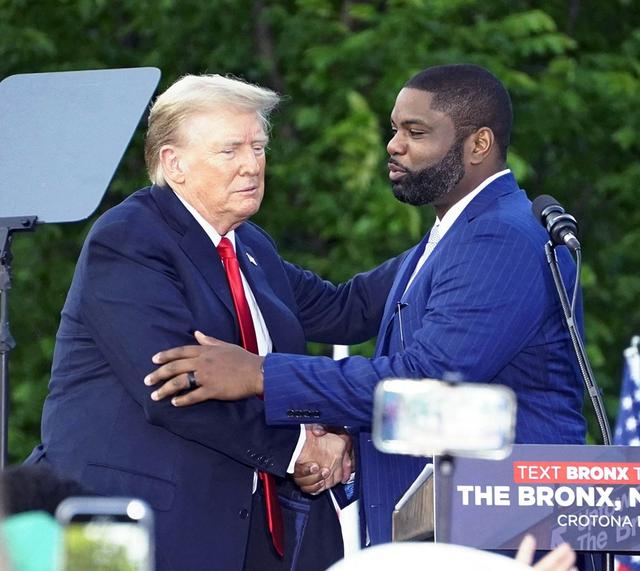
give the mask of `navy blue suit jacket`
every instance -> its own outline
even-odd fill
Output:
[[[378,381],[388,378],[442,378],[446,372],[459,372],[466,381],[506,384],[516,392],[518,400],[516,438],[519,443],[584,443],[585,425],[581,412],[582,402],[581,378],[562,319],[561,310],[543,248],[549,236],[531,214],[531,204],[510,173],[493,181],[472,200],[432,253],[404,296],[405,286],[424,248],[424,241],[405,257],[388,298],[373,360],[355,356],[335,363],[328,359],[278,355],[269,355],[265,361],[265,396],[267,420],[270,425],[285,424],[305,418],[307,411],[317,417],[317,422],[360,427],[358,471],[368,533],[373,544],[391,540],[391,510],[424,466],[424,459],[379,453],[372,445],[370,431],[373,392]],[[574,286],[575,266],[564,246],[558,252],[565,283]],[[405,305],[402,311],[402,337],[396,303],[401,300]]]
[[[197,329],[228,342],[239,343],[239,330],[224,270],[216,251],[206,233],[169,188],[155,186],[137,192],[99,218],[85,241],[62,314],[56,342],[49,394],[44,405],[41,442],[27,462],[45,462],[100,494],[135,496],[144,499],[155,509],[158,569],[197,570],[209,568],[242,569],[249,526],[254,469],[261,469],[283,478],[300,434],[297,427],[272,428],[265,424],[263,402],[257,398],[229,403],[211,401],[181,410],[167,402],[153,402],[142,378],[155,368],[150,359],[159,350],[194,343],[193,332]],[[235,231],[238,260],[264,317],[276,352],[305,353],[305,338],[348,343],[374,337],[398,262],[393,261],[337,287],[279,258],[271,239],[256,225],[246,222]],[[319,501],[309,496],[302,499],[332,510],[326,493]],[[280,485],[283,493],[291,481],[282,479]],[[249,263],[247,253],[258,263]]]

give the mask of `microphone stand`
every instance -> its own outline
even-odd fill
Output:
[[[581,373],[586,390],[590,398],[602,436],[603,445],[612,445],[611,430],[606,415],[599,388],[596,383],[595,378],[588,359],[584,345],[578,331],[560,271],[554,245],[550,240],[545,245],[545,251],[547,259],[562,308],[566,324]],[[605,571],[614,571],[614,554],[610,552],[605,552]],[[579,281],[579,264],[576,273],[576,288]],[[580,250],[576,249],[578,260],[580,257]]]
[[[451,499],[453,496],[453,477],[455,469],[455,458],[450,454],[443,454],[436,463],[434,458],[434,478],[437,471],[438,479],[434,480],[435,484],[440,489],[436,490],[434,485],[434,498],[439,497],[443,499],[438,505],[442,514],[437,518],[438,524],[434,526],[434,541],[440,543],[449,543],[451,539]]]
[[[552,273],[553,278],[562,308],[565,320],[570,336],[586,389],[589,395],[600,429],[604,445],[611,445],[612,441],[610,429],[602,401],[600,391],[597,385],[581,338],[578,332],[566,291],[559,269],[554,247],[550,241],[545,246],[546,257]],[[580,279],[576,273],[576,281]]]

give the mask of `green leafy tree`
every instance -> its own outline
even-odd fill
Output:
[[[84,526],[76,524],[71,526],[66,530],[64,543],[65,559],[64,571],[135,571],[141,567],[128,556],[126,546],[110,541],[104,537],[98,537],[93,534],[88,534]]]

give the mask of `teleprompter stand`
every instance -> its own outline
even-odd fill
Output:
[[[8,293],[11,288],[11,252],[10,248],[13,232],[33,230],[37,219],[35,216],[16,218],[0,218],[0,416],[2,436],[0,440],[0,467],[4,467],[8,453],[6,436],[8,432],[8,401],[9,353],[16,345],[10,331],[8,315]]]
[[[0,82],[0,392],[0,469],[6,465],[8,454],[9,353],[16,345],[9,328],[8,295],[11,286],[11,243],[14,233],[34,230],[37,223],[71,222],[86,219],[96,210],[106,190],[159,81],[160,73],[157,68],[135,68],[129,69],[95,70],[14,75]]]

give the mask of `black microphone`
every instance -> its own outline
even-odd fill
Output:
[[[578,230],[578,225],[576,219],[565,211],[558,201],[550,195],[540,195],[532,202],[532,211],[534,215],[546,229],[551,238],[551,242],[556,245],[565,245],[573,251],[580,250],[581,246],[577,238]]]

